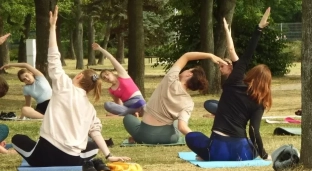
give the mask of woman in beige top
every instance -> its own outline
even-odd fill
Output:
[[[173,125],[173,120],[178,120],[178,130],[184,135],[191,131],[187,124],[194,106],[194,103],[187,91],[189,90],[196,91],[206,91],[208,83],[206,79],[205,73],[201,67],[192,68],[181,72],[182,68],[184,68],[188,61],[204,59],[210,59],[215,63],[222,63],[228,65],[223,60],[210,53],[193,52],[189,52],[180,57],[165,76],[161,82],[156,88],[144,109],[144,113],[142,122],[132,115],[126,115],[123,120],[125,128],[132,137],[136,143],[160,144],[175,143],[179,140],[179,134]]]

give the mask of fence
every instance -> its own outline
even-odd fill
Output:
[[[301,40],[302,38],[302,23],[276,23],[276,28],[281,31],[281,38],[291,41]]]

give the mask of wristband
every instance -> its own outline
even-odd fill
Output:
[[[112,156],[110,152],[105,158],[106,159],[107,159]]]

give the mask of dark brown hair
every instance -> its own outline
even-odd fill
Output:
[[[195,91],[199,90],[200,93],[204,93],[207,92],[208,88],[208,79],[207,81],[206,76],[204,70],[200,66],[196,66],[191,72],[193,73],[193,76],[188,80],[186,84],[188,89]]]
[[[4,96],[5,96],[9,89],[9,85],[8,84],[4,78],[0,76],[0,98]]]

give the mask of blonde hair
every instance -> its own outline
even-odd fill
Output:
[[[101,93],[101,87],[102,81],[100,80],[98,75],[94,70],[90,69],[85,69],[87,70],[82,71],[83,77],[80,81],[79,83],[82,88],[88,93],[93,90],[93,96],[96,102],[100,99]]]

